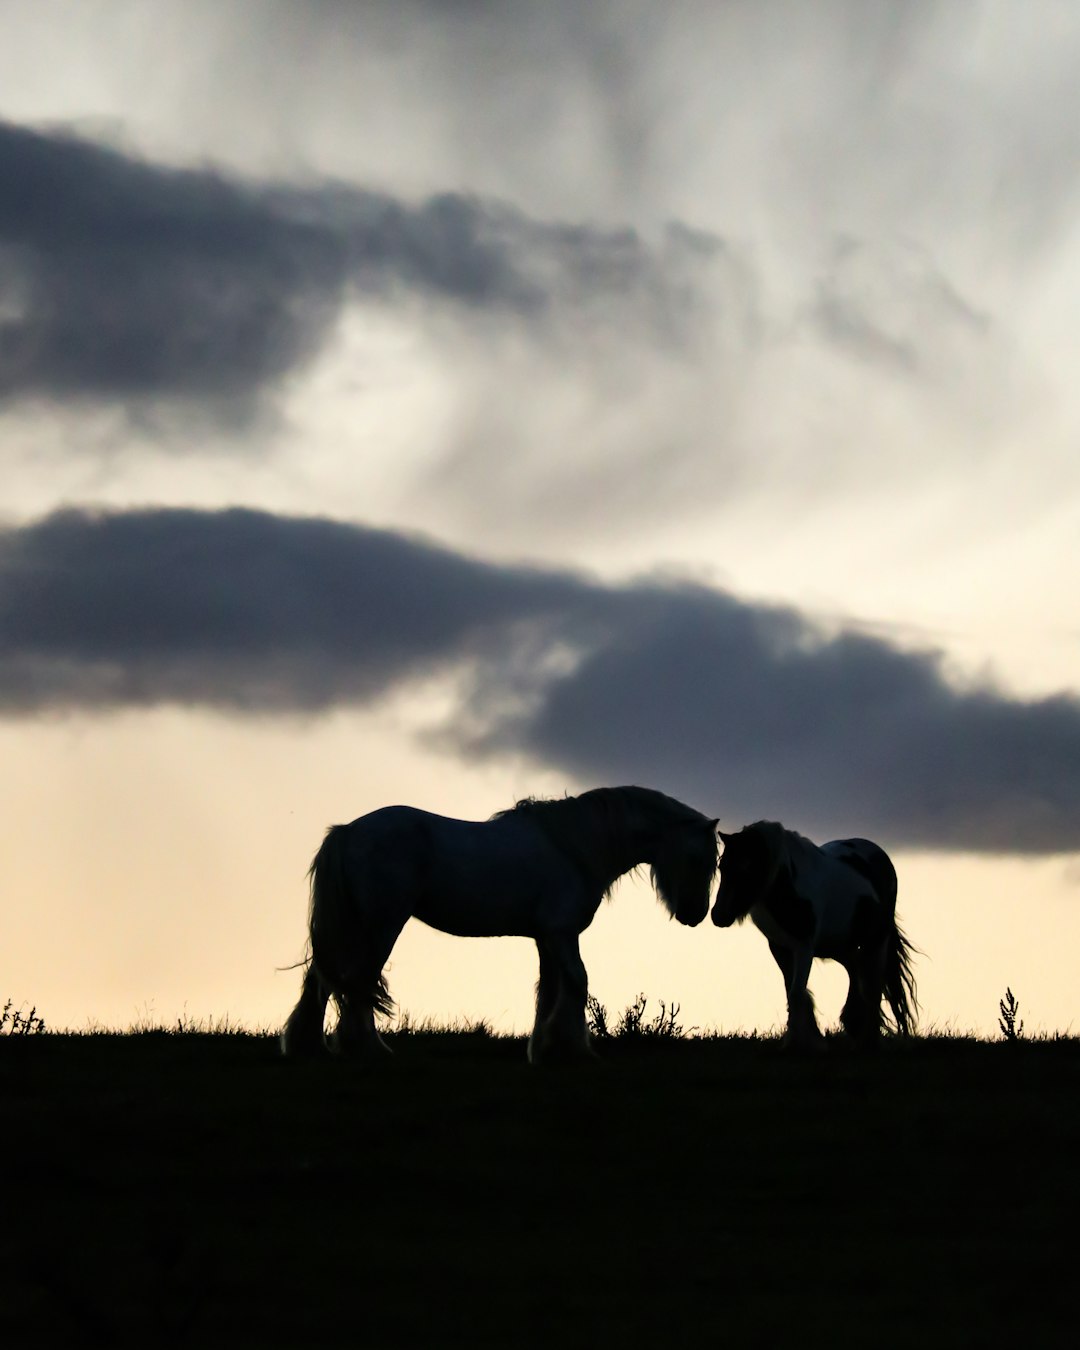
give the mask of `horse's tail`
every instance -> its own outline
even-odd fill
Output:
[[[335,825],[330,827],[309,868],[310,890],[309,926],[312,965],[339,1004],[348,996],[369,999],[374,1011],[387,1016],[392,1014],[394,1005],[381,970],[373,973],[364,970],[364,955],[371,945],[365,921],[363,897],[357,895],[346,868],[348,825]]]
[[[912,960],[917,951],[908,940],[894,917],[888,942],[883,993],[893,1015],[897,1030],[902,1036],[912,1034],[918,1013],[918,1005]]]

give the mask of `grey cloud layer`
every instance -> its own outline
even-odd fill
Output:
[[[398,535],[317,520],[287,519],[235,508],[221,513],[157,510],[98,515],[68,510],[0,536],[0,706],[13,713],[58,707],[98,708],[173,702],[238,710],[305,711],[372,699],[402,680],[482,653],[486,638],[550,610],[566,619],[567,583],[547,574],[491,568]]]
[[[685,274],[708,258],[714,241],[686,230],[673,230],[661,250],[651,249],[634,233],[534,221],[509,207],[451,193],[412,205],[383,194],[329,184],[310,188],[246,184],[210,171],[166,168],[62,133],[44,133],[0,122],[0,401],[30,395],[128,399],[178,395],[237,402],[249,401],[322,348],[350,294],[381,296],[392,289],[535,322],[560,306],[592,310],[608,302],[632,310],[668,338],[678,333],[686,305]]]
[[[856,631],[829,634],[793,610],[752,605],[710,588],[648,579],[609,587],[573,573],[481,563],[417,539],[318,519],[292,519],[239,510],[216,513],[150,510],[107,515],[68,511],[0,533],[0,707],[7,716],[170,703],[267,714],[363,704],[419,678],[453,674],[463,700],[442,734],[463,755],[523,753],[589,782],[643,780],[678,792],[734,824],[766,813],[816,835],[865,831],[893,844],[997,852],[1053,852],[1080,849],[1080,701],[1068,694],[1031,702],[950,682],[934,653],[912,653]]]

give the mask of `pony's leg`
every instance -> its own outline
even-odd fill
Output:
[[[792,997],[796,970],[795,951],[789,946],[770,941],[769,945],[770,951],[783,976],[788,1008],[788,1024],[783,1041],[784,1047],[794,1047],[805,1042],[805,1036],[801,1042],[797,1013],[800,1003],[798,997]],[[803,992],[806,998],[810,997],[805,988],[808,973],[802,980]],[[813,1016],[811,1002],[811,1017]]]
[[[785,993],[790,987],[793,969],[793,954],[791,948],[769,940],[769,949],[781,972],[784,979]]]
[[[865,944],[858,952],[856,978],[864,1011],[862,1025],[856,1034],[858,1043],[868,1048],[877,1043],[882,1027],[882,999],[888,950],[887,939]]]
[[[341,989],[333,991],[339,1010],[339,1021],[333,1037],[334,1048],[339,1053],[354,1058],[369,1058],[391,1053],[390,1048],[379,1033],[375,1021],[375,1012],[388,1013],[393,1007],[381,973],[409,914],[389,912],[378,917],[378,921],[371,924],[359,966]]]
[[[843,962],[849,981],[848,994],[840,1015],[840,1023],[846,1035],[856,1042],[860,1041],[865,1034],[868,1010],[861,977],[860,954],[857,950]]]
[[[784,1040],[785,1047],[795,1049],[815,1049],[822,1048],[821,1034],[816,1021],[813,998],[807,987],[813,956],[812,947],[805,945],[791,951],[791,971],[787,986],[788,1022]]]
[[[288,1019],[280,1037],[280,1045],[283,1054],[289,1057],[296,1057],[318,1055],[326,1050],[323,1028],[326,1006],[330,991],[320,978],[313,963],[309,963],[304,978],[300,998]]]
[[[533,1029],[528,1046],[528,1059],[531,1064],[543,1060],[545,1044],[545,1030],[554,1012],[560,989],[560,966],[555,952],[550,943],[543,939],[536,939],[539,959],[539,975],[536,991],[536,1010]]]
[[[530,1051],[531,1062],[538,1063],[587,1057],[591,1054],[585,1012],[588,993],[587,973],[580,956],[578,934],[562,933],[543,940],[557,971],[557,991],[551,1011],[542,1024],[538,1023]]]
[[[888,951],[889,929],[888,919],[876,902],[867,901],[860,905],[855,921],[855,933],[858,945],[850,971],[852,987],[848,1002],[856,995],[861,1015],[857,1024],[849,1029],[846,1022],[845,1027],[860,1046],[870,1047],[877,1043],[882,1025],[882,999]]]

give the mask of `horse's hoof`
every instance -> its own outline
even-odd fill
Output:
[[[383,1063],[394,1054],[392,1048],[379,1036],[360,1040],[342,1039],[335,1034],[330,1039],[332,1052],[340,1059],[346,1059],[356,1063]]]
[[[302,1061],[311,1062],[327,1058],[330,1052],[330,1048],[321,1036],[318,1041],[309,1039],[289,1040],[283,1032],[279,1037],[279,1047],[281,1055],[285,1058],[294,1061]]]
[[[793,1055],[817,1055],[826,1053],[827,1047],[824,1038],[819,1035],[813,1038],[785,1035],[781,1042],[781,1049],[783,1053]]]
[[[594,1065],[603,1061],[590,1046],[581,1046],[556,1043],[542,1047],[529,1046],[528,1061],[534,1067],[542,1068],[573,1065]]]

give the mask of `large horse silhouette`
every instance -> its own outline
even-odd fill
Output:
[[[652,789],[629,786],[593,789],[578,796],[552,800],[527,799],[483,822],[452,819],[407,806],[388,806],[329,830],[310,868],[310,957],[300,998],[282,1031],[282,1049],[288,1056],[322,1051],[326,1003],[333,996],[340,1013],[333,1046],[343,1053],[360,1054],[384,1048],[373,1017],[392,1008],[382,970],[405,923],[413,916],[441,931],[464,936],[522,935],[536,941],[540,961],[535,1021],[528,1048],[531,1062],[577,1056],[589,1050],[586,1024],[587,976],[579,951],[579,935],[589,926],[602,900],[618,878],[640,864],[649,864],[656,892],[672,916],[687,926],[699,924],[708,912],[717,860],[716,822],[681,802]]]

